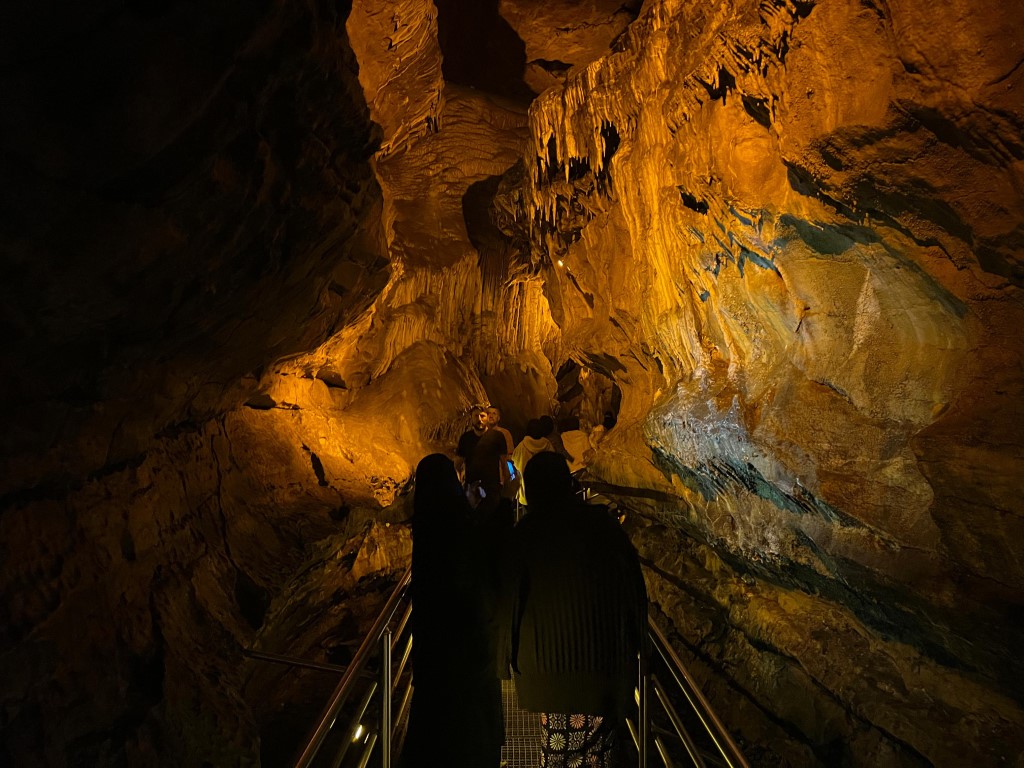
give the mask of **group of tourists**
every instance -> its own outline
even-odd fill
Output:
[[[636,550],[608,508],[587,504],[577,495],[567,456],[558,451],[554,420],[547,416],[529,421],[524,439],[515,447],[497,408],[481,409],[455,451],[465,477],[446,454],[429,455],[417,466],[413,524],[413,645],[414,695],[402,765],[406,768],[445,766],[498,768],[504,736],[500,680],[513,679],[522,708],[538,713],[541,733],[541,767],[620,766],[625,739],[621,733],[627,705],[631,701],[646,618],[646,590]],[[527,512],[516,524],[514,497]]]
[[[477,482],[493,486],[494,481],[498,481],[498,489],[510,498],[517,498],[521,506],[526,504],[525,489],[522,479],[526,464],[533,455],[543,451],[554,451],[560,453],[568,460],[571,474],[577,475],[592,461],[596,450],[607,431],[616,425],[612,412],[605,412],[603,422],[589,430],[577,415],[568,416],[557,424],[550,415],[543,415],[528,422],[523,440],[515,446],[511,433],[501,425],[501,410],[493,405],[479,405],[472,410],[469,429],[460,437],[456,449],[456,465],[460,475],[469,483]]]

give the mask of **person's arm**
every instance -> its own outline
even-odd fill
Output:
[[[498,620],[497,625],[498,634],[497,651],[498,674],[500,679],[510,679],[512,671],[516,671],[516,650],[518,646],[519,609],[521,576],[519,551],[520,547],[520,538],[514,530],[510,541],[499,550],[499,581],[497,607]]]

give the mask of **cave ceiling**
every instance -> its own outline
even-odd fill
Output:
[[[426,452],[451,449],[474,402],[498,403],[512,432],[568,403],[597,420],[614,390],[618,418],[590,469],[603,482],[635,491],[628,526],[647,567],[649,592],[724,714],[764,765],[1001,765],[1021,754],[1024,579],[1024,397],[1024,37],[1020,4],[904,0],[581,0],[356,0],[341,4],[270,2],[84,4],[60,20],[32,7],[0,24],[0,250],[4,257],[0,543],[5,730],[0,760],[46,748],[47,765],[128,753],[131,764],[241,764],[258,750],[262,714],[238,648],[289,639],[266,616],[293,615],[295,593],[312,602],[408,558],[400,529],[413,468]],[[393,557],[361,555],[359,574],[314,568],[324,585],[294,583],[300,564],[332,556],[337,551],[394,547]],[[110,618],[76,645],[70,628],[96,625],[96,612]],[[86,659],[114,659],[101,674]]]

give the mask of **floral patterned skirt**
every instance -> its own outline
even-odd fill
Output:
[[[610,768],[614,765],[615,731],[604,717],[579,714],[548,714],[541,714],[541,768]]]

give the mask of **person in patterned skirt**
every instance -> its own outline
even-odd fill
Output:
[[[625,533],[604,507],[584,504],[575,494],[566,458],[552,452],[541,452],[528,461],[524,474],[529,511],[513,532],[504,586],[509,604],[509,634],[511,667],[521,704],[526,710],[541,713],[542,768],[574,768],[581,766],[608,768],[620,764],[619,734],[638,674],[638,658],[645,629],[647,596],[638,555]]]

